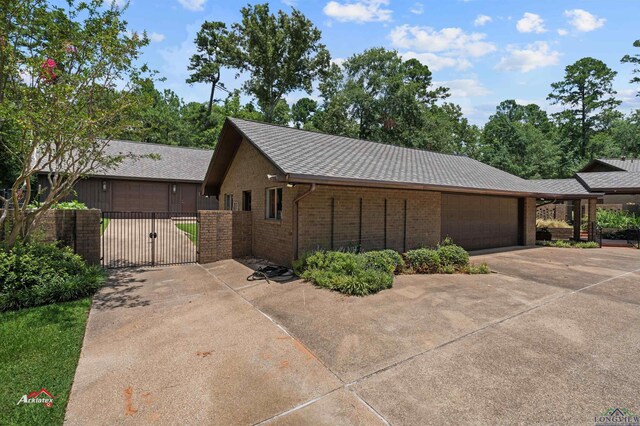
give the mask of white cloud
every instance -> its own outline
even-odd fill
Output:
[[[489,23],[493,20],[490,16],[486,15],[478,15],[474,21],[474,26],[479,27],[483,26]]]
[[[192,11],[200,11],[204,9],[204,6],[207,0],[178,0],[181,5],[186,9]]]
[[[569,33],[566,29],[562,29],[562,28],[557,30],[558,35],[563,36],[565,36],[569,34]]]
[[[447,56],[460,56],[481,57],[496,50],[495,44],[483,40],[486,38],[486,34],[480,33],[467,33],[460,28],[444,28],[438,31],[429,27],[425,27],[402,25],[393,29],[389,36],[393,45],[398,48],[405,49],[411,49],[423,52],[441,52]]]
[[[288,6],[292,7],[297,6],[297,0],[282,0],[282,4],[283,3]]]
[[[491,92],[476,79],[456,79],[458,80],[440,81],[435,81],[432,83],[436,86],[449,87],[451,96],[457,98],[465,98],[489,95]]]
[[[410,51],[400,54],[404,60],[415,59],[428,66],[431,71],[438,71],[445,68],[454,68],[460,70],[464,70],[470,68],[472,65],[470,61],[464,58],[458,58],[443,56],[426,52],[420,53]]]
[[[340,22],[356,22],[358,23],[391,21],[392,10],[383,7],[389,5],[389,0],[360,0],[355,2],[348,2],[342,3],[335,1],[328,2],[323,9],[324,14]]]
[[[331,61],[331,63],[336,65],[340,67],[342,67],[346,59],[342,58],[332,58]]]
[[[523,14],[523,18],[518,21],[516,25],[517,30],[522,33],[542,33],[546,31],[544,25],[544,21],[540,15],[532,13],[527,12]]]
[[[164,40],[165,39],[165,35],[160,33],[154,32],[152,32],[148,34],[149,40],[153,42],[160,42]]]
[[[570,18],[569,23],[571,25],[577,30],[581,32],[589,32],[604,26],[606,19],[598,17],[582,9],[575,9],[571,10],[567,10],[563,13],[566,17]]]
[[[422,3],[416,2],[412,8],[411,7],[410,12],[414,14],[421,15],[424,11],[424,7]]]
[[[497,69],[509,71],[529,72],[536,69],[556,65],[561,54],[557,51],[553,51],[546,42],[537,42],[530,45],[523,49],[519,49],[514,46],[508,46],[509,55],[502,58],[496,67]]]

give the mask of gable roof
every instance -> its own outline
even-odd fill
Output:
[[[93,172],[91,176],[126,178],[130,179],[193,182],[202,182],[205,176],[213,154],[213,150],[150,143],[119,140],[110,140],[105,149],[105,155],[111,156],[124,155],[132,155],[138,158],[126,158],[114,168]],[[138,157],[153,155],[160,158],[140,158]],[[43,170],[46,174],[49,170]]]
[[[619,171],[617,172],[600,172],[578,173],[576,176],[586,187],[592,191],[607,192],[611,193],[612,192],[623,193],[628,192],[635,193],[640,191],[640,172],[633,172]]]
[[[617,171],[640,172],[640,159],[628,158],[624,159],[619,158],[615,159],[595,159],[591,161],[578,172],[605,172],[609,171],[613,172]]]
[[[535,182],[520,178],[465,156],[445,154],[296,129],[282,126],[227,117],[204,184],[206,194],[217,195],[229,165],[242,139],[250,143],[270,161],[280,172],[279,180],[294,183],[320,183],[359,186],[390,187],[515,195],[547,195],[547,189]]]
[[[560,194],[570,196],[584,196],[593,195],[588,189],[575,178],[568,178],[566,179],[545,179],[531,180],[534,182],[546,188],[546,190],[550,193]]]

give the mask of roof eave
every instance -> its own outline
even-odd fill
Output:
[[[561,199],[576,199],[597,198],[599,194],[561,194],[524,191],[490,190],[491,189],[474,188],[455,186],[437,185],[402,182],[383,181],[362,179],[338,178],[323,176],[299,174],[287,174],[283,180],[290,183],[311,183],[344,186],[357,186],[381,188],[396,189],[421,190],[439,192],[448,192],[503,196],[532,197],[538,198]]]

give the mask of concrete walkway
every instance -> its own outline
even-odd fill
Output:
[[[154,219],[149,218],[131,219],[114,218],[110,220],[104,232],[101,250],[104,265],[108,267],[119,267],[145,265],[152,265],[152,260],[157,265],[184,264],[196,261],[196,248],[185,232],[176,227],[176,223],[195,223],[195,218],[191,221],[181,220],[177,222],[171,219]],[[149,236],[154,231],[157,235],[154,242]]]
[[[394,288],[366,298],[347,297],[297,281],[285,284],[245,281],[251,269],[234,261],[151,270],[120,271],[112,286],[104,289],[94,301],[67,413],[66,424],[328,424],[592,424],[594,416],[614,406],[640,412],[637,390],[640,386],[640,324],[640,251],[628,249],[599,249],[587,250],[542,248],[475,256],[474,261],[487,261],[498,274],[470,276],[454,275],[396,277]]]

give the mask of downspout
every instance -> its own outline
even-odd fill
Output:
[[[293,216],[293,228],[294,248],[295,252],[293,257],[295,261],[298,257],[298,203],[303,199],[315,191],[317,187],[316,183],[312,183],[310,189],[306,192],[300,195],[294,199],[293,204],[294,209]]]

